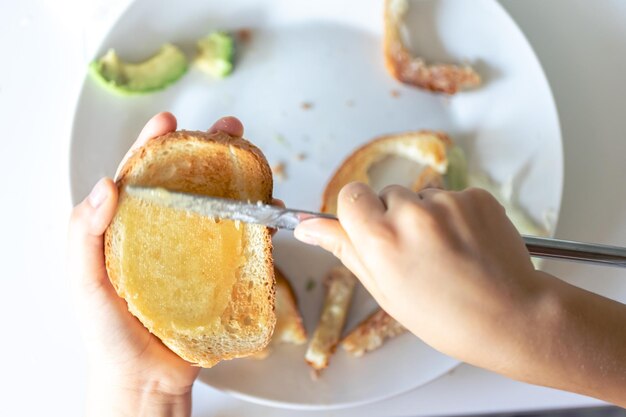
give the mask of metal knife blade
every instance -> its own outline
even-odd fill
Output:
[[[266,204],[219,198],[187,193],[169,191],[163,188],[144,187],[128,185],[125,191],[130,195],[163,206],[179,210],[194,212],[207,217],[235,220],[244,222],[264,225],[272,228],[293,230],[301,221],[312,218],[324,218],[337,220],[337,217],[328,214],[284,208]],[[611,266],[626,267],[626,248],[532,236],[522,236],[530,255],[536,257],[573,261]]]
[[[213,197],[202,195],[169,191],[163,188],[134,186],[130,185],[126,187],[126,192],[130,195],[165,207],[197,213],[207,217],[233,220],[264,225],[272,228],[294,230],[299,223],[307,218],[316,217],[328,218],[336,220],[336,216],[300,210],[288,209],[259,202],[251,202]]]

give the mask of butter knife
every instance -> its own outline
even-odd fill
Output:
[[[163,188],[135,186],[129,185],[125,188],[128,195],[153,203],[174,209],[192,212],[208,217],[234,220],[249,223],[260,224],[272,228],[294,230],[298,224],[307,219],[314,218],[323,218],[337,220],[335,216],[323,213],[279,207],[258,202],[250,202],[186,193],[169,191]],[[542,258],[573,261],[619,267],[626,267],[626,248],[620,247],[542,237],[530,236],[523,235],[522,237],[531,256]]]

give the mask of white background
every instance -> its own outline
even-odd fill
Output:
[[[0,387],[3,415],[82,415],[85,372],[80,341],[72,311],[64,271],[66,221],[71,207],[68,172],[69,130],[75,102],[90,53],[112,18],[120,11],[127,1],[32,0],[16,1],[0,0],[0,126],[2,130],[0,176],[2,194],[0,218],[0,260],[2,268],[0,295],[1,338],[0,351]],[[619,0],[506,0],[502,2],[525,33],[538,54],[554,92],[562,124],[565,155],[565,187],[557,237],[626,245],[626,81],[626,3]],[[333,412],[336,416],[431,415],[490,412],[599,405],[596,400],[519,383],[464,365],[450,374],[416,391],[366,408]],[[194,394],[194,416],[260,415],[285,416],[297,413],[249,405],[197,384]],[[592,290],[602,280],[603,292],[625,302],[625,271],[555,263],[549,265],[549,271]]]

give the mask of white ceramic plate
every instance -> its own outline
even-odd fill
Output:
[[[71,181],[74,203],[83,198],[99,177],[114,174],[117,164],[147,119],[158,111],[169,110],[178,116],[180,129],[205,129],[221,115],[238,115],[246,125],[246,136],[263,149],[271,163],[286,162],[287,180],[275,184],[275,195],[292,207],[318,209],[322,189],[337,165],[356,147],[380,134],[419,129],[446,130],[467,152],[471,169],[485,171],[498,181],[506,181],[522,170],[524,174],[516,190],[521,205],[538,220],[546,210],[559,213],[562,184],[562,152],[558,118],[548,84],[533,51],[513,21],[496,2],[489,0],[457,1],[451,0],[414,2],[407,20],[413,47],[429,60],[473,62],[486,81],[482,88],[450,98],[427,93],[398,84],[384,70],[381,53],[382,1],[239,0],[235,1],[197,0],[138,0],[123,14],[104,41],[98,54],[113,46],[126,60],[143,60],[167,40],[179,44],[192,54],[194,40],[215,29],[253,29],[252,41],[240,51],[240,57],[233,76],[216,82],[193,70],[174,86],[158,94],[129,98],[115,97],[86,78],[76,111],[71,152]],[[360,359],[353,359],[339,351],[318,381],[312,381],[303,359],[304,347],[282,346],[265,361],[239,360],[224,363],[201,373],[200,381],[255,402],[298,408],[334,408],[371,402],[411,390],[451,370],[458,362],[434,351],[411,335],[404,335]],[[300,300],[307,329],[312,333],[320,311],[324,288],[320,285],[308,292],[305,285],[310,278],[319,282],[335,260],[318,250],[299,244],[288,234],[280,232],[275,239],[275,261],[291,279]],[[351,310],[348,328],[363,318],[376,304],[360,289]],[[303,102],[312,103],[313,109],[302,109]],[[300,152],[308,158],[296,161]]]

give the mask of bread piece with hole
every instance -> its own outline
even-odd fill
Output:
[[[454,146],[447,135],[441,132],[423,130],[389,135],[377,138],[360,147],[347,157],[334,174],[324,190],[321,211],[327,213],[336,214],[337,208],[337,197],[342,187],[351,182],[357,181],[370,185],[377,179],[372,178],[372,170],[376,169],[376,165],[383,162],[387,158],[400,158],[418,166],[422,169],[426,168],[431,175],[438,174],[442,175],[446,173],[448,166],[447,152]],[[403,178],[411,188],[421,187],[423,182],[418,175],[414,178]],[[419,184],[414,182],[419,180]]]
[[[322,212],[337,214],[337,197],[342,187],[351,182],[358,181],[377,188],[394,183],[403,183],[413,191],[418,191],[425,188],[445,188],[445,175],[448,170],[450,152],[455,148],[449,137],[440,131],[422,131],[399,133],[376,138],[357,149],[343,161],[324,190]],[[344,349],[352,355],[358,357],[368,352],[380,348],[386,341],[406,332],[405,328],[380,308],[355,327],[341,342]],[[318,368],[321,369],[327,365],[335,345],[331,349],[327,349],[319,362]],[[399,164],[403,165],[403,169],[397,170]],[[396,170],[397,172],[388,173],[387,170]],[[385,179],[378,178],[382,173]],[[410,169],[405,169],[408,163]],[[345,310],[349,303],[345,303]]]

